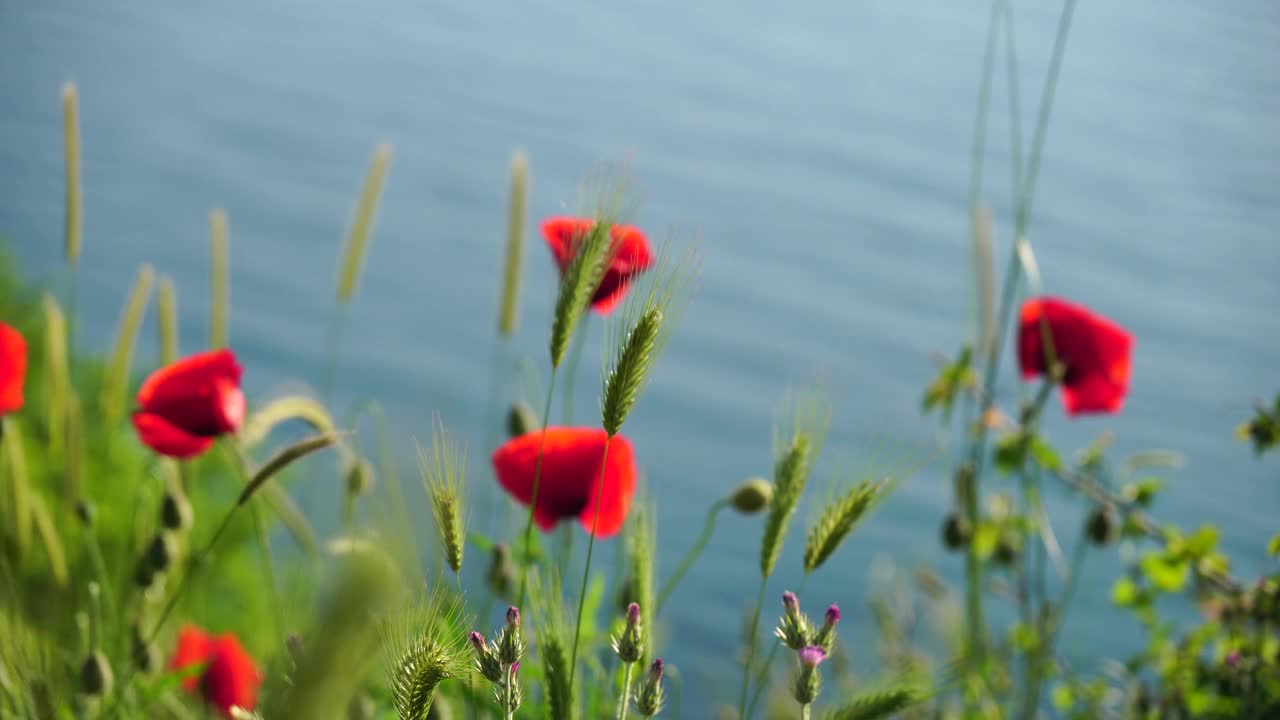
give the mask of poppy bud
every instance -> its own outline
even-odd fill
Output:
[[[105,655],[100,651],[95,650],[85,660],[81,666],[79,676],[79,688],[81,693],[91,697],[105,696],[110,693],[113,683],[113,674]]]
[[[773,485],[763,478],[753,477],[743,482],[734,490],[729,499],[731,506],[738,512],[742,514],[753,514],[763,510],[772,502],[773,492]]]
[[[497,597],[506,598],[511,597],[515,581],[515,572],[512,566],[509,549],[507,545],[499,543],[494,545],[487,580],[490,589]]]
[[[151,564],[149,553],[140,558],[135,571],[134,580],[137,587],[144,590],[150,589],[155,580],[156,572]]]
[[[644,717],[653,717],[660,713],[665,703],[665,694],[662,683],[665,666],[664,661],[659,658],[653,661],[646,676],[641,680],[640,686],[635,695],[636,708]]]
[[[80,498],[75,502],[74,511],[78,521],[86,528],[92,528],[96,519],[96,510],[93,504],[88,500],[84,498]]]
[[[1013,533],[1007,532],[1001,534],[996,544],[994,552],[994,558],[996,563],[1006,567],[1012,565],[1017,559],[1020,549],[1020,544],[1016,536]]]
[[[194,516],[192,505],[179,488],[171,487],[165,494],[162,502],[161,515],[161,524],[164,529],[176,531],[185,531],[193,526]]]
[[[177,554],[176,541],[171,533],[163,531],[154,536],[146,551],[146,561],[155,572],[165,572],[171,565]]]
[[[1100,505],[1091,512],[1086,521],[1086,532],[1089,539],[1093,544],[1100,547],[1108,545],[1116,539],[1119,529],[1119,523],[1114,509],[1107,505]]]
[[[141,627],[136,621],[131,626],[131,657],[137,670],[144,674],[149,674],[161,667],[161,655],[159,649],[153,644],[147,643]]]
[[[956,513],[951,513],[945,518],[942,528],[942,539],[945,548],[950,551],[957,551],[968,545],[972,534],[970,524]]]
[[[351,497],[357,497],[364,494],[373,484],[374,474],[371,464],[366,459],[362,458],[350,463],[346,469],[345,477],[347,492]]]
[[[525,403],[517,401],[509,409],[507,417],[507,430],[509,438],[516,438],[538,430],[540,426],[539,420],[533,410]]]

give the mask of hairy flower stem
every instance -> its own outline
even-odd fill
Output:
[[[713,534],[716,517],[719,511],[730,505],[730,501],[726,499],[720,499],[711,505],[707,513],[702,532],[692,548],[688,552],[672,575],[662,586],[656,600],[656,610],[660,611],[666,600],[679,584],[688,571],[700,556]]]
[[[742,684],[739,701],[738,716],[740,720],[748,720],[749,716],[746,713],[748,693],[751,679],[751,672],[753,664],[760,617],[765,594],[768,576],[762,574],[760,587],[754,608],[747,639],[748,651],[744,666]]]
[[[577,615],[572,646],[569,679],[569,697],[574,697],[573,691],[575,679],[576,667],[586,595],[593,552],[598,526],[600,504],[599,500],[602,494],[609,447],[612,435],[606,437],[602,455],[600,475],[595,496],[597,500],[592,525],[585,561],[583,577],[577,607]]]
[[[628,714],[633,676],[633,671],[635,663],[624,663],[624,682],[622,691],[619,700],[617,715],[617,720],[626,720]]]
[[[770,675],[771,667],[779,649],[783,646],[781,642],[774,642],[766,658],[755,679],[755,689],[748,704],[746,717],[751,717],[768,686],[767,682]],[[797,595],[803,595],[809,574],[805,574],[795,591]]]
[[[558,372],[558,368],[553,365],[550,378],[547,395],[545,401],[540,432],[539,448],[535,464],[535,470],[532,491],[526,523],[522,536],[522,540],[524,557],[520,558],[521,572],[520,590],[516,607],[523,607],[526,598],[528,571],[530,560],[529,546],[532,540],[534,513],[538,497],[546,437],[546,431]]]

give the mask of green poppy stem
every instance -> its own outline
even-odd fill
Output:
[[[532,538],[534,515],[539,492],[546,438],[546,433],[557,376],[559,370],[553,366],[550,378],[547,395],[545,401],[540,432],[539,448],[535,464],[535,471],[532,491],[526,523],[522,536],[523,552],[525,556],[520,558],[521,573],[520,590],[516,607],[522,607],[526,598],[528,569],[530,563],[529,550]]]
[[[578,602],[577,619],[575,624],[574,639],[572,646],[569,680],[569,696],[573,698],[573,691],[583,615],[585,607],[585,597],[589,580],[589,576],[600,511],[600,499],[603,493],[604,478],[606,473],[608,450],[612,436],[606,436],[602,457],[600,475],[595,496],[596,504],[584,567],[583,580],[581,586]]]
[[[730,504],[727,499],[720,499],[713,503],[708,510],[701,534],[669,579],[664,583],[658,594],[656,602],[656,610],[660,611],[668,597],[674,591],[688,571],[700,556],[712,536],[718,512]]]

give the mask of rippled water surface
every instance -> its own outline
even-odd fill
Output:
[[[770,472],[770,422],[787,383],[823,374],[838,406],[827,457],[861,462],[886,442],[906,464],[936,440],[936,427],[917,413],[920,390],[934,369],[930,351],[951,352],[968,333],[967,179],[987,7],[980,2],[652,3],[275,2],[89,4],[50,0],[0,6],[0,225],[30,268],[55,279],[59,270],[62,214],[59,86],[74,78],[82,94],[86,235],[80,296],[87,323],[82,342],[105,346],[127,284],[143,260],[175,277],[186,350],[206,337],[207,211],[216,204],[229,210],[233,247],[233,344],[244,357],[250,393],[269,393],[289,379],[318,382],[339,244],[371,149],[381,139],[394,143],[395,157],[359,297],[349,310],[340,380],[341,403],[377,397],[405,437],[424,434],[434,411],[472,442],[474,469],[485,469],[484,399],[488,393],[508,159],[519,148],[531,156],[534,218],[576,208],[575,185],[600,160],[628,158],[643,200],[635,220],[654,235],[699,236],[706,263],[699,293],[628,426],[660,511],[661,567],[670,570],[696,535],[707,505],[746,475]],[[1244,570],[1257,568],[1280,501],[1274,463],[1258,463],[1230,434],[1254,398],[1277,391],[1280,247],[1280,9],[1265,0],[1244,0],[1219,7],[1191,0],[1080,3],[1043,161],[1031,235],[1048,289],[1086,302],[1132,329],[1137,338],[1131,397],[1120,417],[1049,423],[1068,449],[1112,430],[1117,453],[1168,446],[1187,453],[1159,510],[1172,521],[1215,521]],[[732,639],[756,586],[757,519],[724,518],[706,556],[666,613],[667,655],[686,668],[686,715],[705,718],[712,699],[736,696]],[[843,603],[855,660],[874,672],[875,649],[864,603],[873,556],[930,564],[957,580],[959,562],[941,553],[935,534],[950,491],[937,465],[915,475],[806,588],[807,604]],[[1053,4],[1022,2],[1018,22],[1024,137],[1029,135],[1057,18]],[[544,366],[554,268],[536,238],[529,249],[519,349]],[[1002,83],[994,96],[986,195],[995,209],[1002,259],[1009,227],[1007,98]],[[1078,628],[1116,623],[1103,593],[1115,562],[1089,564]],[[576,417],[590,418],[597,395],[597,322],[578,384]],[[769,595],[799,581],[799,539],[793,536]],[[318,484],[301,500],[318,519],[336,515],[337,495]],[[1086,648],[1084,632],[1068,649],[1122,653],[1134,647],[1127,629]]]

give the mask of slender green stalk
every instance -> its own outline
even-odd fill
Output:
[[[86,547],[105,600],[107,612],[111,617],[118,617],[113,580],[108,571],[98,538],[92,527],[85,529]]]
[[[811,715],[810,712],[811,704],[801,704],[801,720],[810,720]]]
[[[274,621],[276,626],[275,637],[284,638],[285,618],[270,547],[270,540],[267,523],[261,506],[262,502],[261,498],[254,498],[251,505],[251,510],[256,528],[257,540],[262,558],[264,580],[267,584],[269,589]]]
[[[535,464],[535,470],[533,486],[526,523],[522,536],[525,557],[521,558],[521,579],[517,607],[522,607],[526,596],[529,560],[529,549],[532,538],[534,513],[540,488],[541,474],[546,437],[546,432],[558,370],[553,365],[544,407],[540,432],[539,448]]]
[[[580,327],[575,331],[575,335],[566,367],[567,380],[562,398],[562,422],[566,425],[571,425],[574,405],[574,393],[577,377],[577,373],[585,344],[590,315],[586,314],[580,322]]]
[[[765,594],[768,576],[762,575],[760,586],[754,608],[747,639],[748,651],[744,666],[742,685],[740,695],[738,713],[739,720],[746,720],[750,716],[746,714],[747,700],[756,645],[756,637],[758,633],[760,617]]]
[[[625,663],[623,688],[619,700],[617,716],[618,720],[626,720],[628,714],[633,676],[633,671],[635,663]]]
[[[335,388],[341,340],[345,323],[348,303],[339,301],[335,306],[327,328],[325,346],[325,364],[320,386],[321,399],[329,400]]]
[[[663,584],[656,601],[657,610],[660,611],[666,600],[679,584],[688,571],[700,556],[712,536],[718,512],[731,504],[727,499],[720,499],[711,505],[707,513],[702,531],[694,545],[685,556],[670,578]]]
[[[156,640],[168,617],[173,611],[188,585],[190,580],[202,566],[208,555],[229,526],[231,521],[240,505],[235,503],[229,509],[214,534],[206,544],[187,564],[187,569],[183,574],[178,586],[162,610],[151,631],[148,635],[147,643],[152,643]]]
[[[600,475],[595,496],[597,499],[584,567],[583,580],[581,586],[578,602],[577,619],[575,624],[574,639],[572,644],[569,679],[569,695],[573,698],[573,691],[583,615],[585,607],[585,597],[589,580],[589,576],[599,517],[600,499],[603,493],[603,488],[608,452],[612,435],[608,435],[603,448]]]
[[[774,642],[767,656],[755,679],[755,688],[748,705],[746,717],[752,717],[758,704],[767,688],[772,664],[779,650],[783,645],[779,642]],[[810,575],[806,574],[802,578],[795,592],[799,595],[803,595],[806,583]]]

